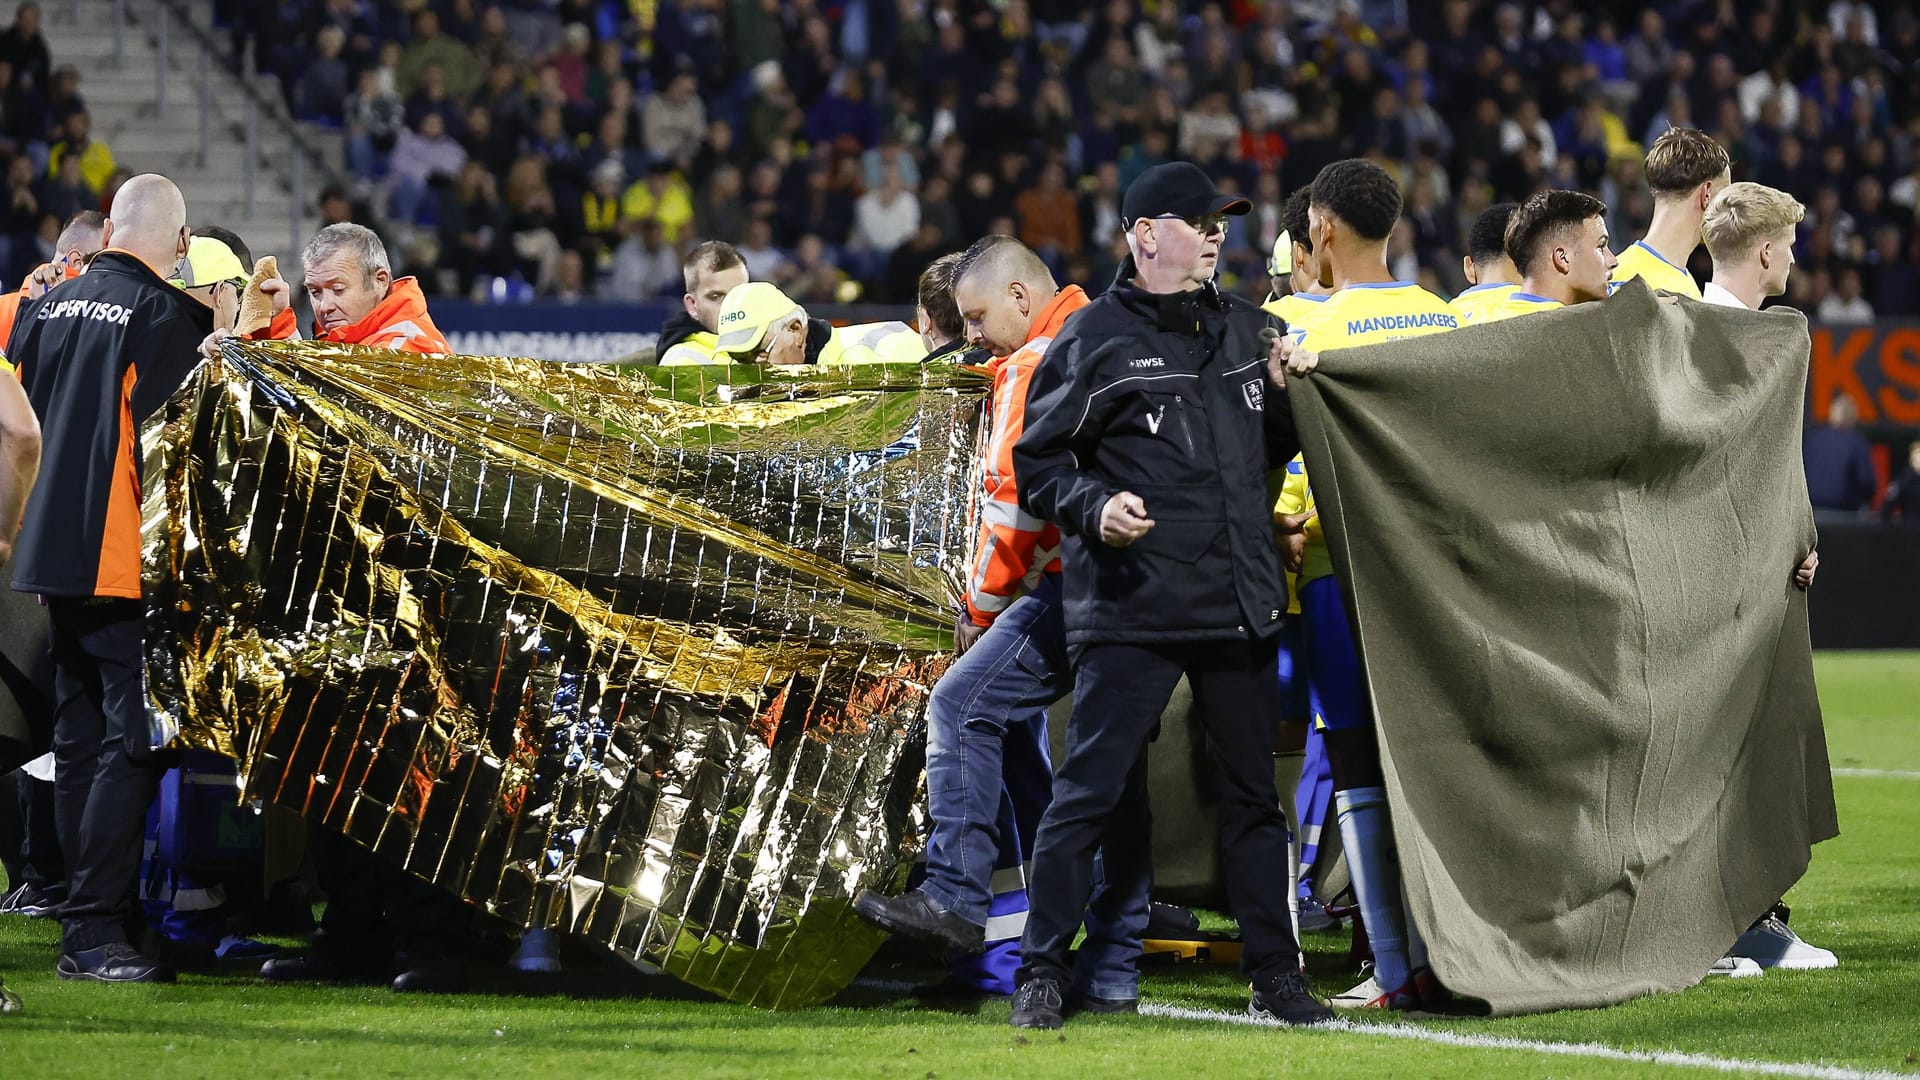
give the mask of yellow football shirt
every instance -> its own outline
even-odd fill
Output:
[[[1447,331],[1459,326],[1458,318],[1446,300],[1412,282],[1384,282],[1347,286],[1305,312],[1299,322],[1289,324],[1289,333],[1299,346],[1321,352],[1356,346],[1388,342]],[[1332,566],[1318,518],[1310,525],[1298,583],[1302,585],[1332,573]],[[1294,514],[1311,504],[1310,480],[1301,459],[1289,466],[1278,506],[1295,505]],[[1298,489],[1294,501],[1287,497],[1288,486]]]
[[[1518,284],[1509,282],[1475,284],[1453,298],[1451,307],[1463,327],[1480,319],[1484,312],[1518,290]]]
[[[1308,349],[1320,351],[1399,340],[1454,329],[1458,324],[1457,316],[1445,300],[1414,283],[1389,281],[1346,286],[1303,314],[1301,319],[1288,327],[1296,343]]]
[[[1533,294],[1519,291],[1515,289],[1499,303],[1487,305],[1475,318],[1472,324],[1479,325],[1542,311],[1564,307],[1560,302]]]
[[[1613,288],[1636,277],[1642,278],[1652,288],[1671,292],[1698,300],[1702,297],[1697,282],[1685,268],[1671,263],[1642,240],[1635,243],[1620,253],[1612,278]]]
[[[1290,328],[1298,322],[1306,318],[1319,305],[1329,299],[1328,295],[1307,293],[1291,293],[1263,304],[1263,310],[1282,319]]]
[[[1300,609],[1297,591],[1299,584],[1332,574],[1330,555],[1326,547],[1322,525],[1317,516],[1307,522],[1304,529],[1305,545],[1301,568],[1298,574],[1287,573],[1291,614],[1298,614]],[[1275,507],[1276,512],[1291,515],[1301,513],[1315,506],[1311,489],[1308,485],[1303,455],[1296,455],[1286,466]]]

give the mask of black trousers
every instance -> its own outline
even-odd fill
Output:
[[[66,871],[56,827],[54,784],[33,778],[22,770],[0,777],[0,864],[4,864],[11,888],[29,883],[38,889],[64,884]]]
[[[62,910],[62,949],[70,953],[126,940],[148,809],[161,772],[148,750],[150,737],[143,673],[144,607],[138,600],[100,598],[48,598],[55,681],[55,816],[60,845],[68,863],[68,898]]]
[[[1156,645],[1100,644],[1083,646],[1075,657],[1075,703],[1067,731],[1065,760],[1056,772],[1053,801],[1038,827],[1019,982],[1042,976],[1066,981],[1066,956],[1092,889],[1095,852],[1181,675],[1187,675],[1203,725],[1219,803],[1220,842],[1232,908],[1244,936],[1243,968],[1256,979],[1297,971],[1300,955],[1288,908],[1288,825],[1280,808],[1273,773],[1273,750],[1281,717],[1276,668],[1277,636],[1259,640]]]
[[[346,950],[363,957],[388,951],[411,959],[464,956],[473,909],[459,898],[386,862],[380,856],[333,830],[315,824],[310,831],[310,848],[318,881],[327,898],[316,948],[323,950]]]

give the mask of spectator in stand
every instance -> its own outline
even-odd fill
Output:
[[[642,140],[645,147],[657,160],[683,164],[691,161],[707,130],[706,106],[697,93],[697,84],[693,73],[675,75],[664,93],[654,95],[642,110]]]
[[[405,123],[405,108],[398,94],[382,86],[380,71],[374,67],[360,71],[355,92],[345,103],[346,150],[348,163],[354,175],[364,181],[370,181],[386,175],[391,154]]]
[[[1840,273],[1835,291],[1819,304],[1818,317],[1821,321],[1834,324],[1870,324],[1874,318],[1874,309],[1862,294],[1863,288],[1861,274],[1857,269],[1849,266]]]
[[[849,249],[866,257],[865,277],[875,277],[893,251],[913,236],[919,226],[920,211],[917,197],[906,188],[897,171],[886,170],[879,187],[860,196],[854,203],[854,224],[849,240]]]
[[[397,90],[403,95],[410,95],[420,84],[426,69],[434,65],[440,67],[444,75],[446,92],[456,98],[464,98],[476,91],[482,82],[483,72],[480,60],[464,42],[442,33],[439,14],[432,7],[423,7],[414,18],[412,41],[402,50],[396,70]]]
[[[428,114],[437,115],[441,118],[445,131],[460,132],[464,111],[458,100],[448,92],[445,71],[437,62],[426,66],[420,74],[416,88],[406,99],[405,113],[407,126],[417,129]]]
[[[845,278],[829,259],[827,245],[817,233],[807,233],[802,236],[796,246],[792,263],[784,268],[783,278],[792,298],[801,303],[831,304],[841,301],[841,287]]]
[[[79,91],[80,74],[73,65],[62,65],[54,69],[46,92],[44,108],[46,116],[52,127],[56,129],[64,125],[67,117],[72,113],[86,109],[85,101]]]
[[[747,225],[744,242],[736,247],[747,268],[752,279],[784,283],[791,277],[792,267],[786,255],[774,245],[771,225],[765,218],[755,218]]]
[[[79,158],[81,175],[88,189],[97,196],[116,167],[114,156],[106,144],[91,137],[91,117],[84,109],[68,115],[63,128],[63,138],[51,148],[49,160],[49,174],[58,175],[62,158],[70,155]]]
[[[590,170],[588,188],[580,197],[577,211],[568,219],[567,238],[570,247],[581,254],[586,264],[596,274],[612,269],[615,249],[622,245],[623,231],[621,208],[627,173],[618,159],[609,157]]]
[[[646,176],[629,187],[622,198],[622,216],[633,221],[654,220],[661,225],[666,242],[670,245],[676,244],[692,223],[694,215],[691,194],[686,183],[670,164],[657,161],[649,168]]]
[[[64,222],[83,210],[93,209],[98,201],[98,193],[85,182],[82,173],[82,160],[79,155],[69,154],[57,159],[54,175],[43,180],[38,197],[41,214]]]
[[[454,186],[441,196],[437,217],[440,240],[440,267],[454,276],[454,291],[461,295],[472,295],[480,278],[504,276],[512,271],[514,260],[507,213],[500,199],[494,174],[485,164],[469,159]]]
[[[641,223],[636,232],[625,239],[614,254],[609,292],[611,298],[629,302],[658,299],[668,294],[682,279],[680,256],[666,239],[664,230],[657,220],[650,219]]]
[[[510,173],[505,194],[513,254],[516,260],[516,270],[539,291],[548,291],[552,285],[563,249],[555,230],[558,220],[554,194],[548,181],[544,163],[538,158],[523,156]]]
[[[920,276],[929,263],[953,250],[945,241],[938,226],[923,220],[913,238],[895,249],[888,261],[881,287],[873,299],[892,304],[905,304],[914,302],[918,296]]]
[[[48,84],[51,67],[51,54],[40,28],[41,5],[30,0],[17,6],[14,23],[5,31],[0,33],[0,58],[11,65],[15,76],[28,90],[43,91]]]
[[[1899,523],[1908,527],[1920,526],[1920,441],[1915,441],[1908,448],[1904,465],[1889,483],[1882,500],[1881,515],[1883,523]]]
[[[418,130],[403,130],[395,147],[391,161],[394,184],[391,195],[391,209],[396,220],[414,224],[427,224],[421,218],[421,210],[432,205],[429,189],[438,181],[443,183],[458,176],[466,163],[466,150],[446,130],[442,115],[437,112],[428,112],[422,116]]]
[[[1811,502],[1816,510],[1855,514],[1865,509],[1878,487],[1876,470],[1872,461],[1869,442],[1857,430],[1858,410],[1851,397],[1842,392],[1832,399],[1825,422],[1816,421],[1807,425],[1803,439],[1803,456]]]
[[[351,89],[349,68],[342,56],[347,34],[340,27],[329,24],[319,32],[316,40],[318,55],[309,61],[294,89],[293,98],[294,115],[299,119],[340,125],[344,119],[346,100]]]
[[[1050,162],[1042,168],[1037,185],[1022,193],[1015,201],[1015,211],[1020,224],[1019,239],[1056,269],[1069,257],[1076,256],[1082,251],[1083,236],[1078,203],[1066,186],[1064,166],[1058,162]]]

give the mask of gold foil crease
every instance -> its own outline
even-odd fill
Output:
[[[518,925],[567,929],[727,998],[773,1008],[819,1003],[847,985],[881,939],[851,914],[857,889],[897,885],[917,842],[918,732],[929,687],[943,665],[970,543],[971,467],[984,380],[977,371],[935,365],[801,370],[623,368],[460,356],[431,357],[313,343],[227,344],[224,359],[206,363],[143,432],[150,697],[160,734],[240,758],[248,797],[287,806]]]

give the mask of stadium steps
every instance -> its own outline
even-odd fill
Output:
[[[115,0],[48,0],[43,6],[43,27],[55,66],[72,63],[81,73],[80,90],[92,116],[94,137],[106,142],[120,165],[135,172],[158,171],[176,180],[186,197],[190,223],[220,224],[244,237],[256,256],[275,253],[285,267],[317,225],[316,197],[331,175],[340,173],[342,150],[339,134],[288,122],[277,85],[266,79],[251,87],[228,69],[222,56],[228,37],[210,32],[208,4],[196,2],[168,8],[165,109],[159,100],[161,0],[123,0],[126,13],[122,59],[115,61]],[[253,99],[256,161],[252,207],[248,206],[245,173],[249,98]],[[302,153],[303,207],[294,203],[295,158]],[[209,138],[205,160],[201,156],[201,102],[207,102]]]

